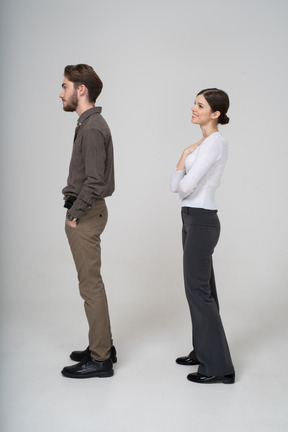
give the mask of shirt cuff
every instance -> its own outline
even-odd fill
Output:
[[[69,214],[75,218],[78,218],[88,210],[88,209],[92,206],[90,205],[78,198],[77,198],[73,205],[69,210]]]

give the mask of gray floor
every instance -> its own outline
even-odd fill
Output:
[[[78,380],[68,379],[61,376],[60,371],[64,365],[73,364],[69,359],[70,350],[85,348],[83,342],[86,326],[79,303],[75,299],[75,310],[56,308],[55,302],[48,301],[42,313],[28,300],[17,305],[10,303],[2,315],[4,332],[1,354],[2,432],[69,432],[84,431],[99,432],[173,432],[182,430],[232,432],[283,432],[288,430],[287,399],[287,358],[288,348],[281,323],[281,313],[276,317],[277,325],[263,316],[255,316],[241,308],[229,315],[224,306],[225,324],[237,373],[237,382],[233,385],[199,385],[191,383],[186,379],[187,373],[197,369],[175,365],[175,357],[187,353],[189,337],[188,317],[177,315],[171,319],[171,313],[159,316],[151,310],[133,317],[132,310],[112,307],[115,344],[118,350],[119,361],[115,366],[115,374],[113,378]]]

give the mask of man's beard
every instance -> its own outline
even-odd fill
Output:
[[[66,101],[66,105],[63,105],[63,110],[69,112],[73,112],[77,109],[78,103],[77,91],[75,89],[74,92],[68,101]]]

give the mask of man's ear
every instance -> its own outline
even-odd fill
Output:
[[[87,93],[87,89],[85,85],[84,84],[80,84],[82,85],[78,85],[80,86],[77,88],[79,96],[85,96]]]

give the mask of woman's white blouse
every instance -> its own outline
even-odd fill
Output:
[[[172,174],[170,184],[172,192],[179,193],[179,196],[182,201],[182,207],[192,207],[216,210],[215,197],[216,189],[219,187],[221,178],[228,155],[228,144],[226,140],[220,132],[215,132],[204,140],[202,144],[192,153],[186,157],[185,164],[185,170],[178,171],[174,170]]]

